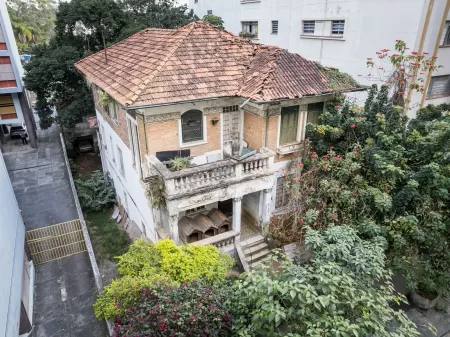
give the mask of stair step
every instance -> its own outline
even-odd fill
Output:
[[[253,262],[252,264],[251,262],[250,268],[253,269],[257,267],[270,260],[271,254],[268,255],[258,260]]]
[[[258,252],[258,251],[263,249],[268,248],[268,247],[267,243],[263,241],[263,242],[258,243],[254,245],[247,247],[245,247],[243,251],[246,256]]]
[[[258,235],[251,237],[244,241],[241,241],[241,245],[244,249],[253,245],[259,244],[260,242],[264,241],[264,237],[261,235]]]
[[[266,256],[270,254],[271,251],[267,248],[266,248],[262,250],[261,250],[254,254],[246,256],[246,259],[249,264],[250,264],[256,261],[261,258]]]

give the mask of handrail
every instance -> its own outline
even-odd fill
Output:
[[[245,255],[240,244],[240,242],[236,241],[235,242],[235,247],[238,257],[245,272],[249,272],[250,271],[250,267],[247,262],[245,258]]]
[[[238,233],[234,231],[228,231],[208,238],[191,243],[191,245],[200,246],[213,245],[219,248],[227,245],[232,244],[235,242],[235,237],[240,233]]]

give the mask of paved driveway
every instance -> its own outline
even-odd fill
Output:
[[[9,144],[3,148],[6,163],[27,230],[67,221],[78,218],[67,174],[59,138],[59,129],[54,126],[50,130],[38,132],[39,140],[39,146],[37,150],[18,144]],[[87,252],[42,265],[36,268],[33,328],[33,337],[102,337],[107,336],[105,323],[96,321],[92,308],[97,292]]]

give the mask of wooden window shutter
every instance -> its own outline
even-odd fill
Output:
[[[283,107],[281,111],[281,115],[280,138],[280,145],[283,145],[291,143],[295,143],[297,140],[298,127],[299,113],[299,106],[292,106],[290,107]]]

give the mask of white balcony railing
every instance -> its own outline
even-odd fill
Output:
[[[171,171],[161,162],[154,156],[147,157],[150,171],[152,175],[158,174],[164,182],[166,196],[170,196],[198,192],[199,190],[217,187],[228,184],[235,183],[246,178],[273,173],[272,170],[274,153],[267,149],[262,149],[260,152],[242,160],[231,158],[215,162],[188,168],[178,171]]]
[[[240,234],[233,231],[228,231],[208,238],[191,243],[192,245],[201,246],[212,245],[220,249],[225,247],[230,246],[235,244],[236,236]]]

